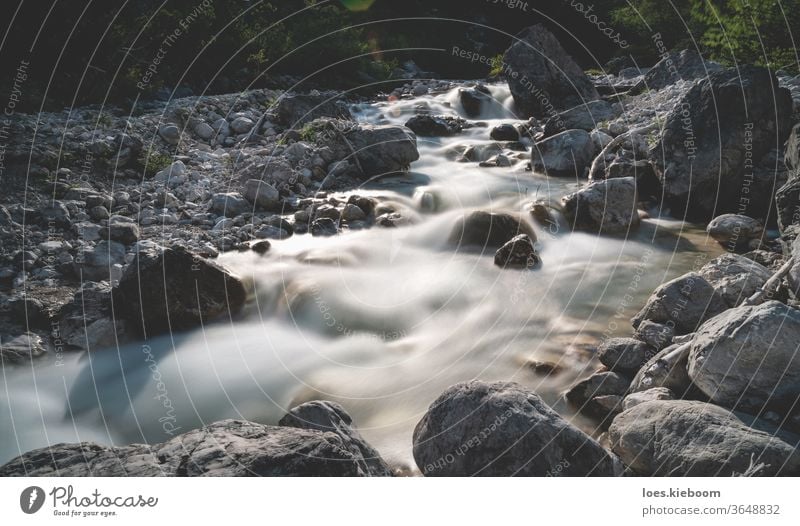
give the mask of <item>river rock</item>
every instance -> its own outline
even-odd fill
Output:
[[[230,192],[228,193],[218,193],[213,195],[211,201],[211,207],[212,211],[220,215],[231,218],[253,211],[253,205],[238,192]]]
[[[24,364],[29,362],[46,354],[46,349],[41,337],[33,333],[26,333],[18,336],[12,336],[0,335],[0,366],[11,364]]]
[[[114,280],[119,279],[126,257],[126,248],[123,244],[113,241],[101,241],[92,247],[88,247],[82,250],[73,265],[75,274],[80,276],[84,279],[89,281]]]
[[[245,183],[244,194],[245,199],[257,207],[266,210],[279,210],[281,204],[280,193],[275,187],[266,182],[255,179],[250,179]]]
[[[492,129],[490,133],[490,138],[495,141],[507,142],[508,141],[518,141],[520,138],[520,134],[516,127],[510,124],[500,124]]]
[[[696,272],[691,272],[672,280],[658,287],[651,296],[644,307],[632,320],[633,326],[637,328],[642,321],[648,320],[674,327],[676,334],[685,334],[694,332],[702,322],[722,312],[728,308],[723,298],[705,278]]]
[[[783,433],[779,434],[767,424],[746,415],[734,413],[714,405],[691,401],[676,400],[672,401],[651,401],[637,405],[617,416],[609,428],[609,436],[612,449],[630,469],[640,476],[729,476],[745,474],[767,476],[800,474],[800,453],[797,449],[797,437]],[[764,465],[758,470],[750,469],[760,464]]]
[[[537,238],[531,226],[523,220],[513,215],[502,213],[493,213],[482,211],[476,211],[461,217],[454,226],[449,237],[449,242],[454,245],[499,248],[523,233],[534,243]]]
[[[493,101],[490,90],[485,86],[479,85],[474,88],[459,89],[459,100],[464,111],[467,116],[472,118],[476,118],[480,116],[485,106],[490,105]]]
[[[539,396],[515,383],[489,383],[474,381],[455,385],[447,389],[430,407],[414,430],[413,441],[413,452],[416,463],[425,476],[544,476],[558,474],[565,476],[610,476],[615,474],[615,461],[597,442],[567,422],[543,402]]]
[[[589,133],[583,130],[568,130],[555,135],[538,142],[531,149],[531,165],[533,170],[546,173],[551,176],[576,177],[584,177],[594,157],[594,145]]]
[[[663,387],[655,387],[644,391],[632,393],[625,397],[623,401],[623,410],[626,411],[640,404],[651,401],[674,400],[675,398],[674,394],[670,389]]]
[[[748,410],[761,411],[768,407],[788,409],[794,406],[800,398],[800,355],[796,352],[800,338],[800,310],[775,301],[770,301],[757,306],[739,307],[728,311],[706,322],[700,327],[691,343],[688,370],[693,383],[705,393],[713,402],[727,407]]]
[[[110,447],[94,443],[62,444],[29,452],[0,467],[0,476],[51,476],[74,477],[101,476],[137,476],[142,477],[165,476],[215,476],[230,477],[253,476],[369,476],[365,459],[354,454],[338,433],[292,427],[268,426],[240,420],[225,420],[178,436],[162,444]]]
[[[502,268],[535,268],[541,261],[531,238],[525,234],[521,234],[516,236],[499,248],[495,254],[494,261],[496,265]]]
[[[729,307],[736,307],[742,303],[762,288],[774,273],[762,265],[746,257],[728,253],[714,259],[703,267],[699,272],[719,293]],[[785,296],[785,291],[779,290],[774,300]]]
[[[613,371],[625,374],[634,374],[640,370],[642,366],[658,352],[655,349],[646,343],[630,338],[612,338],[602,343],[598,348],[598,358],[601,363]]]
[[[546,122],[544,128],[544,133],[546,137],[552,136],[567,130],[579,129],[590,132],[596,129],[600,123],[612,120],[616,118],[620,115],[621,111],[619,107],[615,106],[604,100],[590,100],[575,107],[552,116]]]
[[[722,70],[721,66],[715,62],[704,60],[702,56],[694,50],[683,50],[679,52],[671,52],[652,67],[645,75],[640,85],[635,86],[632,90],[634,94],[645,89],[660,90],[681,80],[690,81],[707,77],[711,73]]]
[[[664,361],[665,357],[683,346],[688,346],[688,343],[671,345],[660,351],[642,367],[631,382],[630,393],[640,392],[660,387],[668,388],[680,397],[692,392],[692,386],[687,370],[688,366],[687,355],[681,355],[681,360]]]
[[[636,328],[634,335],[635,338],[645,343],[658,351],[668,347],[672,342],[675,335],[675,331],[674,324],[666,324],[658,323],[648,320],[642,320]]]
[[[187,330],[221,317],[234,315],[243,307],[248,295],[242,282],[225,270],[210,261],[182,249],[176,248],[152,252],[139,251],[113,292],[114,312],[128,322],[136,331],[151,336],[167,332]]]
[[[341,99],[341,94],[333,92],[314,94],[288,94],[283,96],[278,100],[274,109],[277,122],[286,127],[298,129],[310,122],[323,117],[346,120],[352,120],[352,115],[347,106]]]
[[[744,189],[754,164],[778,144],[783,143],[790,131],[791,99],[788,90],[778,87],[778,82],[767,69],[753,66],[745,66],[712,73],[708,78],[694,85],[668,115],[661,137],[651,152],[657,174],[663,186],[665,203],[671,207],[673,215],[682,218],[685,211],[689,218],[707,219],[726,212],[743,212],[752,217],[763,217],[773,205],[774,189],[758,189],[758,193],[767,197],[760,201],[753,200],[750,194],[757,190],[747,186],[747,194]],[[744,202],[746,211],[739,210]],[[775,183],[767,180],[770,187]]]
[[[336,159],[347,159],[355,163],[363,176],[368,178],[407,171],[411,163],[419,159],[416,136],[413,132],[404,126],[386,125],[371,125],[361,124],[342,127],[342,121],[318,121],[320,125],[320,134],[330,138],[328,144],[334,152]]]
[[[566,196],[562,199],[563,213],[575,230],[583,230],[608,234],[624,234],[639,226],[640,221],[637,206],[637,198],[636,183],[633,178],[618,178],[594,182],[572,194]]]
[[[541,118],[551,116],[553,112],[572,108],[591,100],[600,98],[591,82],[582,70],[566,52],[555,37],[540,23],[524,30],[516,36],[512,45],[505,53],[503,60],[507,80],[520,118],[534,117]]]
[[[447,116],[416,115],[407,121],[405,126],[411,130],[419,136],[426,137],[442,137],[451,136],[460,133],[466,123],[463,119]]]
[[[565,397],[570,406],[582,413],[594,418],[605,418],[610,413],[621,410],[621,405],[613,404],[609,407],[602,400],[598,402],[595,398],[611,396],[619,397],[619,402],[627,392],[630,385],[629,379],[615,372],[598,372],[585,379],[578,382],[566,392]]]
[[[734,251],[738,249],[747,249],[753,240],[759,240],[763,237],[764,228],[760,221],[740,214],[724,214],[713,219],[707,227],[707,233],[714,239],[729,250]]]
[[[375,449],[363,439],[359,432],[353,427],[351,416],[337,403],[325,401],[312,401],[293,408],[280,420],[279,425],[281,426],[335,433],[342,439],[345,449],[351,453],[355,462],[359,464],[360,471],[371,476],[392,476],[392,471]]]

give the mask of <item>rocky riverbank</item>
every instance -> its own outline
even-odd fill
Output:
[[[727,253],[712,259],[699,258],[691,271],[659,286],[631,321],[630,337],[603,338],[585,373],[564,393],[563,402],[593,425],[571,424],[528,387],[512,382],[458,382],[440,395],[421,418],[413,434],[413,457],[424,476],[800,475],[800,362],[795,349],[800,336],[800,240],[800,79],[749,66],[729,70],[690,51],[674,52],[649,69],[627,68],[606,76],[586,76],[545,29],[536,25],[506,52],[504,72],[513,102],[511,119],[490,126],[485,116],[498,106],[491,82],[415,80],[375,100],[358,100],[341,93],[258,91],[226,96],[194,97],[144,105],[128,116],[112,109],[80,108],[60,113],[14,116],[4,159],[4,193],[0,202],[0,288],[0,359],[11,375],[15,364],[58,362],[66,352],[101,352],[106,347],[200,327],[212,321],[241,319],[253,305],[252,284],[216,259],[229,251],[269,255],[273,244],[304,236],[312,239],[346,235],[371,228],[403,228],[442,210],[436,193],[423,193],[414,209],[379,191],[381,179],[405,175],[420,156],[420,142],[481,135],[482,143],[463,141],[443,152],[454,168],[473,164],[489,174],[531,171],[556,180],[573,179],[578,183],[558,200],[527,198],[524,210],[466,210],[446,227],[447,250],[490,253],[499,272],[536,272],[549,262],[542,250],[563,228],[618,239],[630,238],[653,217],[700,222]],[[226,419],[159,444],[112,448],[96,444],[63,444],[29,452],[0,468],[0,475],[301,475],[384,476],[418,471],[388,464],[359,434],[345,410],[335,402],[312,402],[296,406],[275,426]],[[362,113],[413,102],[415,115],[400,125],[385,118],[368,124]],[[448,115],[435,114],[430,96],[455,93]],[[542,56],[550,57],[559,68],[542,68]]]

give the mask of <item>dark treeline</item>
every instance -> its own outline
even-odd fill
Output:
[[[56,0],[52,2],[18,1],[7,4],[0,60],[3,94],[17,93],[19,110],[37,111],[44,100],[47,108],[102,102],[120,103],[181,86],[183,91],[218,93],[268,85],[282,74],[306,79],[303,86],[345,88],[388,81],[396,67],[411,58],[423,69],[443,77],[464,78],[483,77],[490,73],[486,61],[457,58],[451,51],[456,47],[490,59],[503,52],[516,32],[539,21],[548,25],[585,69],[599,69],[614,56],[630,55],[645,66],[657,60],[659,51],[652,38],[658,32],[668,49],[693,47],[722,63],[752,62],[796,71],[798,62],[793,39],[800,28],[800,0],[673,0],[600,0],[581,2],[570,0],[526,1],[514,0],[269,0]]]

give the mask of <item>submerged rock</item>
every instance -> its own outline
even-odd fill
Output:
[[[416,463],[425,476],[611,476],[615,474],[615,460],[594,440],[570,424],[549,407],[535,394],[514,383],[487,383],[475,381],[454,385],[446,390],[432,405],[414,430],[413,452]]]
[[[713,402],[727,407],[758,411],[771,407],[785,410],[794,407],[800,399],[800,354],[797,349],[800,338],[800,311],[776,301],[771,301],[757,306],[739,307],[728,311],[706,322],[700,327],[691,343],[688,371],[693,383],[705,393]]]
[[[539,118],[550,116],[553,112],[575,107],[587,101],[599,99],[599,95],[584,72],[566,52],[555,37],[540,23],[524,30],[516,36],[512,45],[505,53],[503,61],[508,70],[506,77],[520,117],[525,118],[532,116]]]
[[[163,249],[157,255],[140,251],[127,269],[118,286],[113,292],[114,311],[139,332],[151,336],[171,331],[187,330],[225,315],[232,316],[243,307],[248,295],[242,282],[225,270],[208,260],[181,249]]]
[[[714,405],[700,402],[676,400],[672,401],[651,401],[636,405],[617,416],[609,428],[609,436],[612,449],[628,467],[638,475],[649,476],[729,476],[745,474],[763,476],[795,476],[800,474],[800,453],[797,449],[798,437],[777,432],[766,423],[745,415],[734,413]]]

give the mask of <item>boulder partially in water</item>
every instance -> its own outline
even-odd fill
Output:
[[[126,271],[112,295],[115,312],[127,322],[131,328],[149,337],[167,332],[191,329],[221,317],[234,315],[244,306],[247,296],[247,290],[239,279],[211,261],[180,248],[168,249],[153,252],[139,251]]]
[[[595,151],[594,144],[590,134],[583,130],[569,130],[557,134],[536,143],[531,149],[531,166],[534,171],[539,171],[551,176],[580,178],[585,175],[593,159]]]
[[[637,205],[636,181],[631,177],[596,181],[572,194],[565,196],[562,200],[564,214],[574,229],[609,234],[622,234],[627,233],[638,226],[640,222]]]
[[[514,383],[489,383],[475,381],[454,385],[446,390],[431,406],[415,428],[413,442],[413,455],[424,476],[613,476],[617,465],[614,458],[589,436],[570,424],[549,407],[535,394]]]
[[[666,324],[674,329],[676,334],[685,334],[694,332],[702,322],[726,310],[728,306],[722,296],[704,277],[697,273],[691,272],[670,281],[658,287],[653,293],[643,308],[632,320],[634,327],[638,327],[642,321],[649,320],[657,323]]]
[[[317,420],[305,421],[303,426],[270,426],[239,420],[225,420],[178,436],[162,444],[113,447],[93,443],[59,444],[29,452],[0,467],[0,476],[50,476],[73,477],[102,476],[215,476],[232,477],[255,476],[386,476],[390,474],[387,466],[377,459],[366,459],[359,448],[365,443],[355,441],[348,424],[342,425],[347,418],[337,413],[337,417],[328,421],[337,424],[329,430],[325,429],[325,422]]]
[[[535,242],[537,238],[531,226],[520,218],[510,214],[502,213],[494,213],[482,211],[474,211],[460,218],[452,229],[449,239],[450,243],[456,245],[495,248],[499,248],[521,234],[527,235],[531,242]]]

